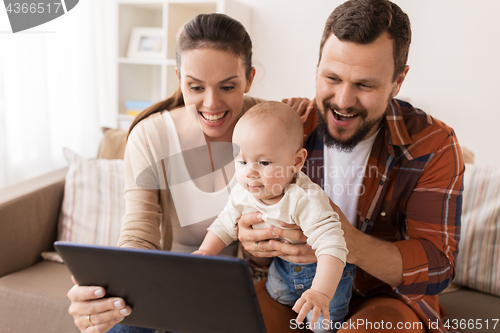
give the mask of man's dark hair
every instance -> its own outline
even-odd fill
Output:
[[[331,14],[327,20],[320,45],[320,50],[319,61],[321,61],[322,52],[325,43],[332,33],[341,41],[347,41],[362,44],[368,44],[373,42],[384,33],[388,32],[390,36],[394,41],[394,47],[393,54],[395,66],[395,70],[393,76],[393,82],[404,71],[408,58],[409,49],[411,41],[411,31],[410,22],[407,14],[403,12],[399,6],[387,0],[349,0],[337,7]]]

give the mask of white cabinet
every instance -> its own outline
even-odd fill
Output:
[[[175,73],[176,36],[180,28],[190,19],[201,13],[224,13],[240,21],[250,34],[251,12],[250,7],[235,0],[134,0],[117,0],[118,10],[118,105],[117,109],[119,113],[118,119],[119,127],[127,129],[134,117],[126,115],[125,100],[137,100],[157,102],[166,98],[172,94],[177,87],[178,83]],[[161,29],[163,48],[159,55],[155,56],[128,57],[129,43],[132,31],[135,27],[154,28]]]

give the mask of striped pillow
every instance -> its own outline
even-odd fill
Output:
[[[473,289],[500,296],[500,168],[496,167],[479,166],[467,164],[464,179],[462,228],[461,233],[460,250],[457,262],[455,282]]]
[[[120,235],[121,219],[125,212],[125,203],[123,193],[125,181],[124,176],[124,160],[90,159],[85,159],[65,147],[63,151],[69,165],[69,169],[66,178],[63,202],[59,219],[59,227],[58,240],[84,244],[116,246]]]

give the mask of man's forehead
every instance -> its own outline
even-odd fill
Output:
[[[333,34],[327,39],[323,48],[321,60],[318,69],[319,72],[325,74],[329,72],[339,75],[342,74],[338,72],[342,69],[350,72],[350,75],[360,76],[360,79],[374,79],[383,73],[392,75],[394,68],[393,52],[394,42],[386,32],[370,44],[360,44],[348,41],[341,41]]]

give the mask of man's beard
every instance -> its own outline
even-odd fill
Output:
[[[385,116],[383,113],[380,117],[368,122],[365,121],[369,113],[364,109],[359,109],[349,108],[347,113],[354,113],[363,119],[360,127],[355,131],[354,135],[346,140],[342,141],[335,139],[330,133],[327,118],[329,112],[334,112],[330,109],[340,110],[336,105],[325,101],[324,108],[325,115],[323,115],[317,107],[318,120],[317,129],[319,135],[326,146],[330,148],[335,148],[340,151],[349,153],[352,152],[356,145],[363,140],[370,131],[376,126],[380,124]],[[344,129],[337,130],[341,133],[345,130]]]

